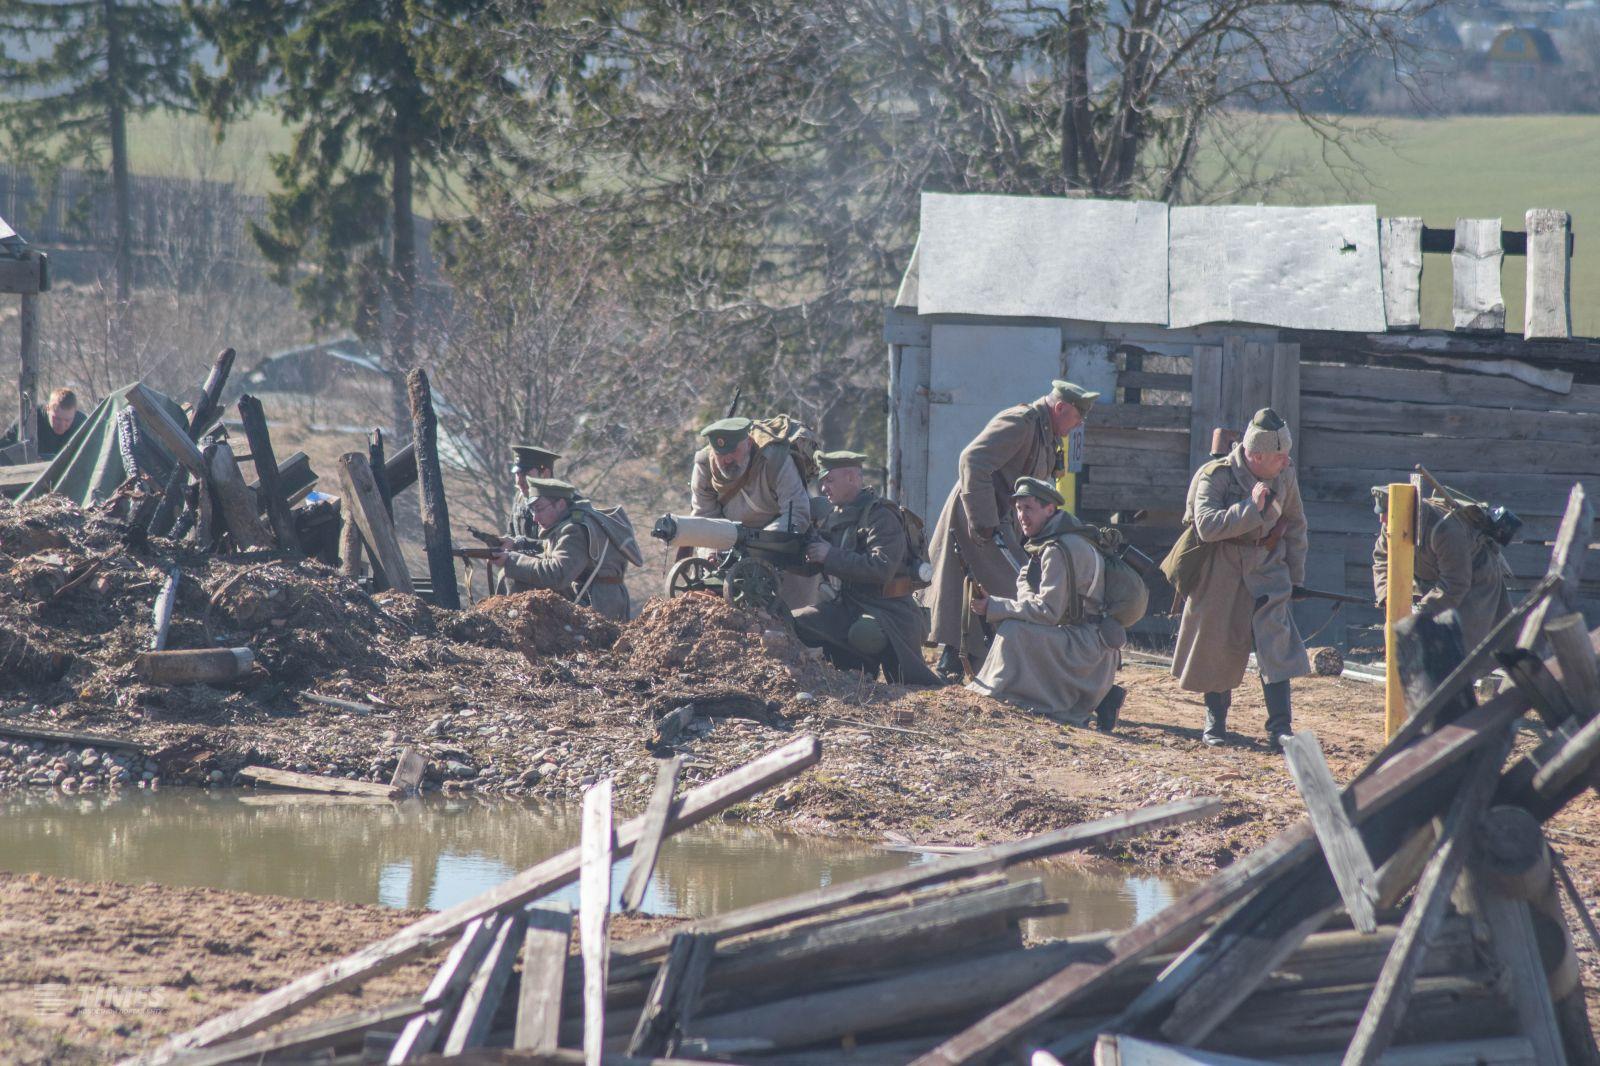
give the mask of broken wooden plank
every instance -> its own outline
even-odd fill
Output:
[[[1570,704],[1578,715],[1585,720],[1593,718],[1600,712],[1600,667],[1587,639],[1587,626],[1582,613],[1572,612],[1546,621],[1544,632],[1562,669],[1563,685],[1570,698]]]
[[[1306,807],[1308,815],[1352,923],[1362,933],[1375,933],[1378,925],[1374,907],[1376,895],[1376,871],[1359,835],[1344,808],[1339,788],[1329,769],[1315,734],[1303,729],[1284,741],[1283,750],[1292,779]]]
[[[232,536],[235,548],[270,547],[273,543],[272,534],[259,518],[256,499],[245,484],[232,451],[226,444],[206,448],[204,453],[208,467],[207,485],[214,492],[221,509],[226,528]]]
[[[1503,742],[1486,748],[1477,756],[1464,786],[1452,803],[1440,829],[1438,848],[1427,864],[1401,928],[1345,1054],[1342,1066],[1373,1066],[1385,1054],[1398,1029],[1411,996],[1423,956],[1442,922],[1457,880],[1471,851],[1476,822],[1491,800],[1510,735]]]
[[[254,661],[253,651],[248,648],[214,648],[142,652],[135,658],[135,673],[143,680],[153,684],[174,685],[204,683],[223,683],[236,680],[251,672]]]
[[[1379,219],[1379,247],[1386,325],[1388,330],[1414,330],[1420,328],[1420,286],[1424,263],[1422,251],[1422,219],[1418,217],[1389,217]]]
[[[584,793],[582,820],[579,929],[584,971],[584,1049],[586,1066],[600,1066],[604,1047],[604,1018],[608,955],[608,931],[611,897],[611,867],[613,855],[612,780],[604,777]]]
[[[1567,211],[1537,208],[1527,211],[1525,216],[1527,237],[1524,339],[1548,338],[1565,339],[1571,338],[1571,278],[1569,244],[1571,217]]]
[[[112,748],[146,753],[149,749],[145,743],[102,734],[63,730],[27,724],[0,721],[0,737],[70,744],[81,747]]]
[[[238,772],[239,776],[260,785],[290,790],[336,795],[365,796],[384,798],[394,798],[398,791],[391,786],[378,783],[294,772],[259,766],[247,766]]]
[[[437,450],[437,422],[426,371],[419,367],[410,370],[405,377],[414,433],[412,442],[416,449],[419,493],[424,544],[434,600],[440,607],[455,610],[461,608],[452,553],[452,543],[447,502]]]
[[[1558,594],[1563,602],[1570,603],[1576,595],[1582,576],[1585,558],[1594,526],[1594,509],[1581,482],[1573,483],[1551,553],[1545,577],[1560,579]],[[1534,648],[1546,620],[1549,603],[1540,603],[1542,609],[1530,612],[1520,631],[1517,647]]]
[[[420,789],[426,769],[426,760],[408,744],[402,751],[397,761],[396,767],[391,778],[390,787],[403,795],[413,795]]]
[[[187,1053],[175,1060],[176,1066],[226,1066],[231,1063],[257,1061],[290,1053],[304,1053],[358,1043],[367,1030],[405,1021],[422,1011],[423,1007],[420,996],[406,999],[352,1012],[307,1025]]]
[[[1263,1060],[1247,1058],[1189,1047],[1180,1047],[1143,1040],[1127,1035],[1102,1034],[1095,1045],[1093,1066],[1269,1066]]]
[[[518,1049],[551,1050],[558,1046],[564,978],[571,937],[572,913],[566,904],[552,903],[528,908],[513,1046]]]
[[[287,497],[284,492],[263,406],[259,399],[247,394],[240,397],[237,407],[259,483],[258,508],[265,510],[277,548],[286,552],[299,553],[300,548]]]
[[[494,942],[498,927],[506,918],[501,915],[488,915],[472,921],[466,926],[449,954],[436,972],[422,998],[425,1010],[411,1018],[390,1051],[387,1061],[393,1066],[418,1060],[433,1049],[458,1000],[479,964]]]
[[[190,442],[197,442],[212,423],[221,409],[221,397],[236,356],[233,348],[224,348],[217,355],[202,387],[199,400],[191,410],[185,432]],[[172,530],[182,499],[189,468],[180,462],[171,473],[160,498],[148,509],[142,504],[133,522],[134,530],[143,530],[153,535],[164,536]]]
[[[656,783],[644,816],[644,833],[635,849],[629,874],[624,885],[621,900],[622,912],[627,914],[637,911],[642,904],[665,835],[682,760],[679,755],[660,762]]]
[[[174,566],[169,572],[157,597],[153,610],[153,632],[151,640],[150,651],[161,651],[165,649],[173,609],[181,577],[181,567]]]
[[[699,943],[708,939],[714,944],[715,938],[704,934],[685,933],[674,936],[665,958],[660,964],[629,1042],[626,1053],[632,1056],[665,1054],[670,1037],[678,1023],[678,1002],[686,971]]]
[[[126,394],[129,405],[134,408],[139,417],[141,426],[185,469],[196,478],[203,481],[209,476],[199,449],[187,431],[175,422],[152,391],[141,383],[130,387]]]
[[[409,594],[414,594],[412,582],[397,540],[393,524],[378,495],[366,454],[351,451],[341,456],[338,465],[341,488],[341,505],[347,517],[353,517],[367,548],[372,552],[375,565],[381,568],[390,587]]]
[[[1505,308],[1501,293],[1500,274],[1504,256],[1501,240],[1501,219],[1457,219],[1454,246],[1451,257],[1453,277],[1453,325],[1456,330],[1480,332],[1504,332]]]
[[[1565,1066],[1567,1061],[1528,905],[1525,901],[1511,899],[1488,886],[1468,869],[1462,876],[1457,901],[1476,911],[1487,924],[1490,942],[1495,955],[1507,972],[1503,986],[1511,999],[1521,1033],[1533,1045],[1536,1061],[1545,1066]]]
[[[467,1049],[482,1046],[488,1037],[494,1017],[512,973],[517,953],[521,947],[525,924],[522,914],[514,911],[502,916],[491,946],[478,966],[463,994],[443,1050],[443,1055],[455,1055]]]
[[[237,1034],[262,1028],[304,1006],[386,970],[417,953],[436,947],[441,938],[458,931],[474,919],[537,899],[573,882],[580,867],[578,849],[569,849],[450,909],[425,916],[393,935],[311,972],[254,1000],[173,1037],[137,1060],[152,1063],[164,1062],[181,1049],[208,1045]],[[677,832],[710,818],[769,787],[796,775],[820,760],[820,743],[807,734],[687,793],[675,808],[670,831]],[[630,854],[642,831],[642,819],[634,819],[617,829],[616,855]]]

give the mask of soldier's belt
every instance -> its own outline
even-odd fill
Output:
[[[592,585],[621,585],[625,584],[625,579],[620,576],[606,577],[608,576],[600,576],[593,579],[590,583]]]

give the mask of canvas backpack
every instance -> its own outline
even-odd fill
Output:
[[[815,457],[820,447],[820,438],[816,432],[799,420],[788,414],[781,414],[752,421],[750,435],[757,449],[763,449],[774,443],[786,444],[804,483],[810,484],[818,475],[818,466]]]
[[[1085,526],[1069,533],[1084,537],[1099,551],[1104,561],[1104,584],[1102,600],[1104,613],[1114,619],[1126,629],[1136,625],[1148,611],[1149,589],[1143,579],[1123,558],[1124,539],[1120,530],[1108,527]]]

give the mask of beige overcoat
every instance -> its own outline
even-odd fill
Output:
[[[980,671],[967,688],[1074,725],[1087,726],[1096,707],[1113,685],[1119,658],[1117,651],[1107,644],[1098,621],[1103,609],[1104,559],[1081,535],[1059,536],[1072,525],[1071,516],[1062,511],[1028,547],[1029,563],[1021,571],[1015,597],[990,597],[987,617],[996,627],[995,637]]]
[[[1459,614],[1465,646],[1469,651],[1486,637],[1495,624],[1512,610],[1506,583],[1508,569],[1497,542],[1439,504],[1425,500],[1418,511],[1419,528],[1414,561],[1415,608],[1419,613],[1436,614],[1453,607]],[[1373,579],[1376,600],[1381,604],[1387,597],[1387,536],[1381,527],[1373,550]]]
[[[924,598],[931,612],[931,640],[956,647],[961,640],[964,562],[990,596],[1011,597],[1016,591],[1017,568],[994,543],[975,540],[974,531],[981,531],[985,537],[998,528],[1020,563],[1021,547],[1010,500],[1017,479],[1026,476],[1053,482],[1060,467],[1060,439],[1056,434],[1043,399],[1010,408],[998,413],[961,453],[958,476],[934,528],[930,549],[934,575]]]
[[[581,508],[573,508],[562,520],[544,532],[536,554],[508,552],[504,570],[514,592],[541,589],[555,590],[571,600],[588,583],[583,603],[606,617],[621,621],[629,619],[631,606],[623,575],[629,560],[603,532],[596,516]]]
[[[695,455],[690,488],[692,514],[697,517],[725,518],[751,528],[775,527],[787,530],[791,515],[795,531],[809,530],[812,521],[811,496],[786,443],[775,442],[753,452],[749,463],[755,468],[726,502],[719,501],[719,494],[744,476],[745,466],[724,474],[714,465],[711,446],[702,447]],[[780,572],[780,593],[786,605],[793,610],[814,604],[820,577]]]
[[[1184,690],[1195,692],[1226,692],[1240,685],[1250,653],[1254,650],[1262,680],[1270,683],[1309,674],[1310,662],[1291,610],[1292,587],[1303,584],[1309,537],[1293,461],[1268,485],[1273,495],[1264,513],[1250,498],[1257,480],[1247,467],[1242,445],[1236,444],[1225,458],[1207,463],[1193,476],[1186,500],[1184,521],[1193,523],[1201,539],[1214,545],[1209,562],[1183,608],[1172,672]],[[1282,516],[1287,519],[1281,540],[1269,550],[1260,543]]]

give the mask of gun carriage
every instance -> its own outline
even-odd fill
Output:
[[[807,532],[768,528],[751,528],[726,519],[667,514],[657,519],[650,536],[681,552],[703,549],[713,552],[710,557],[686,553],[669,568],[664,589],[669,598],[691,593],[715,594],[734,607],[762,610],[787,618],[787,610],[781,598],[781,572],[811,575],[820,569],[805,560],[804,552],[811,535]]]

